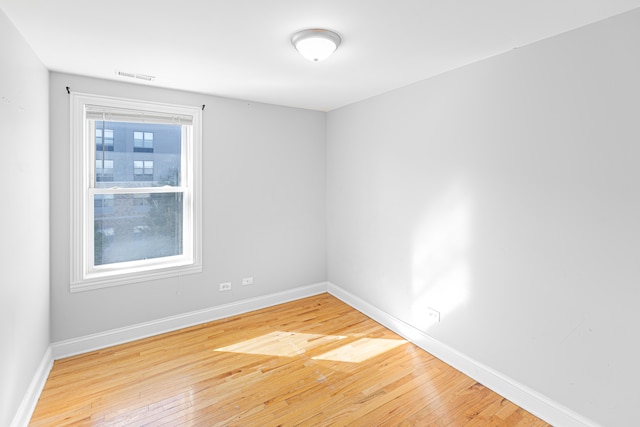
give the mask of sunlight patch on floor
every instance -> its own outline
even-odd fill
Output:
[[[339,336],[288,332],[276,331],[235,344],[217,349],[214,351],[285,357],[292,357],[302,354],[319,346],[336,342],[346,339],[347,337]],[[362,337],[318,356],[312,357],[313,360],[327,360],[354,363],[362,362],[406,343],[406,340],[372,338]]]
[[[346,338],[345,337],[316,334],[299,333],[276,331],[268,334],[225,347],[217,349],[215,351],[251,354],[277,356],[292,357],[303,353],[318,346]]]
[[[384,339],[376,338],[362,338],[358,340],[344,345],[336,349],[330,351],[319,356],[313,357],[314,360],[328,360],[344,362],[357,363],[361,362],[381,354],[406,343],[405,340]]]

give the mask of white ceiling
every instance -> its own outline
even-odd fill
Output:
[[[639,7],[640,0],[273,0],[113,0],[100,2],[84,0],[0,0],[0,7],[15,25],[48,69],[57,71],[132,82],[140,81],[116,76],[115,70],[157,76],[151,85],[282,105],[328,111],[545,38]],[[339,33],[344,41],[333,56],[320,63],[310,62],[299,55],[289,42],[292,33],[305,28],[327,28]]]

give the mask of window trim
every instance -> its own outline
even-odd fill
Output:
[[[71,189],[70,242],[70,292],[77,292],[202,272],[202,175],[202,110],[197,107],[184,106],[72,92],[70,105],[71,115]],[[92,181],[92,173],[95,167],[95,132],[87,122],[87,106],[98,106],[113,109],[123,109],[141,111],[141,117],[148,113],[152,123],[154,115],[170,117],[176,115],[178,123],[185,116],[193,117],[189,141],[183,145],[182,161],[184,183],[179,187],[166,187],[159,191],[176,192],[183,192],[184,204],[183,220],[186,228],[183,255],[159,258],[151,260],[117,263],[116,268],[104,265],[94,267],[90,247],[93,243],[93,213],[94,209]],[[144,190],[126,189],[133,193]],[[114,194],[122,190],[114,189]]]

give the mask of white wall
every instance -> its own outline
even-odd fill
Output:
[[[49,344],[49,186],[48,103],[48,72],[3,12],[0,10],[0,172],[0,192],[2,199],[0,220],[0,425],[7,426],[11,423],[45,353]]]
[[[640,322],[640,123],[640,9],[328,113],[327,121],[328,207],[328,280],[388,313],[426,331],[436,339],[603,425],[637,425],[640,343],[636,329]],[[431,324],[424,318],[426,306],[442,311],[442,323]]]
[[[325,143],[326,117],[324,113],[255,103],[56,73],[51,73],[50,87],[51,113],[51,148],[52,248],[52,342],[60,341],[281,291],[326,280],[326,246],[325,200],[326,186]],[[71,294],[69,287],[69,100],[66,85],[73,91],[185,105],[206,105],[203,115],[203,273]],[[220,293],[218,283],[232,281],[234,291]],[[242,287],[239,283],[244,276],[254,276],[254,285]]]

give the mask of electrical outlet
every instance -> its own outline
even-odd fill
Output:
[[[220,291],[230,291],[232,287],[232,284],[229,282],[224,282],[226,283],[222,283],[219,285]]]
[[[242,285],[252,285],[253,283],[253,277],[246,277],[242,279]]]
[[[440,322],[440,312],[431,308],[427,308],[427,314],[429,319],[433,322]]]

